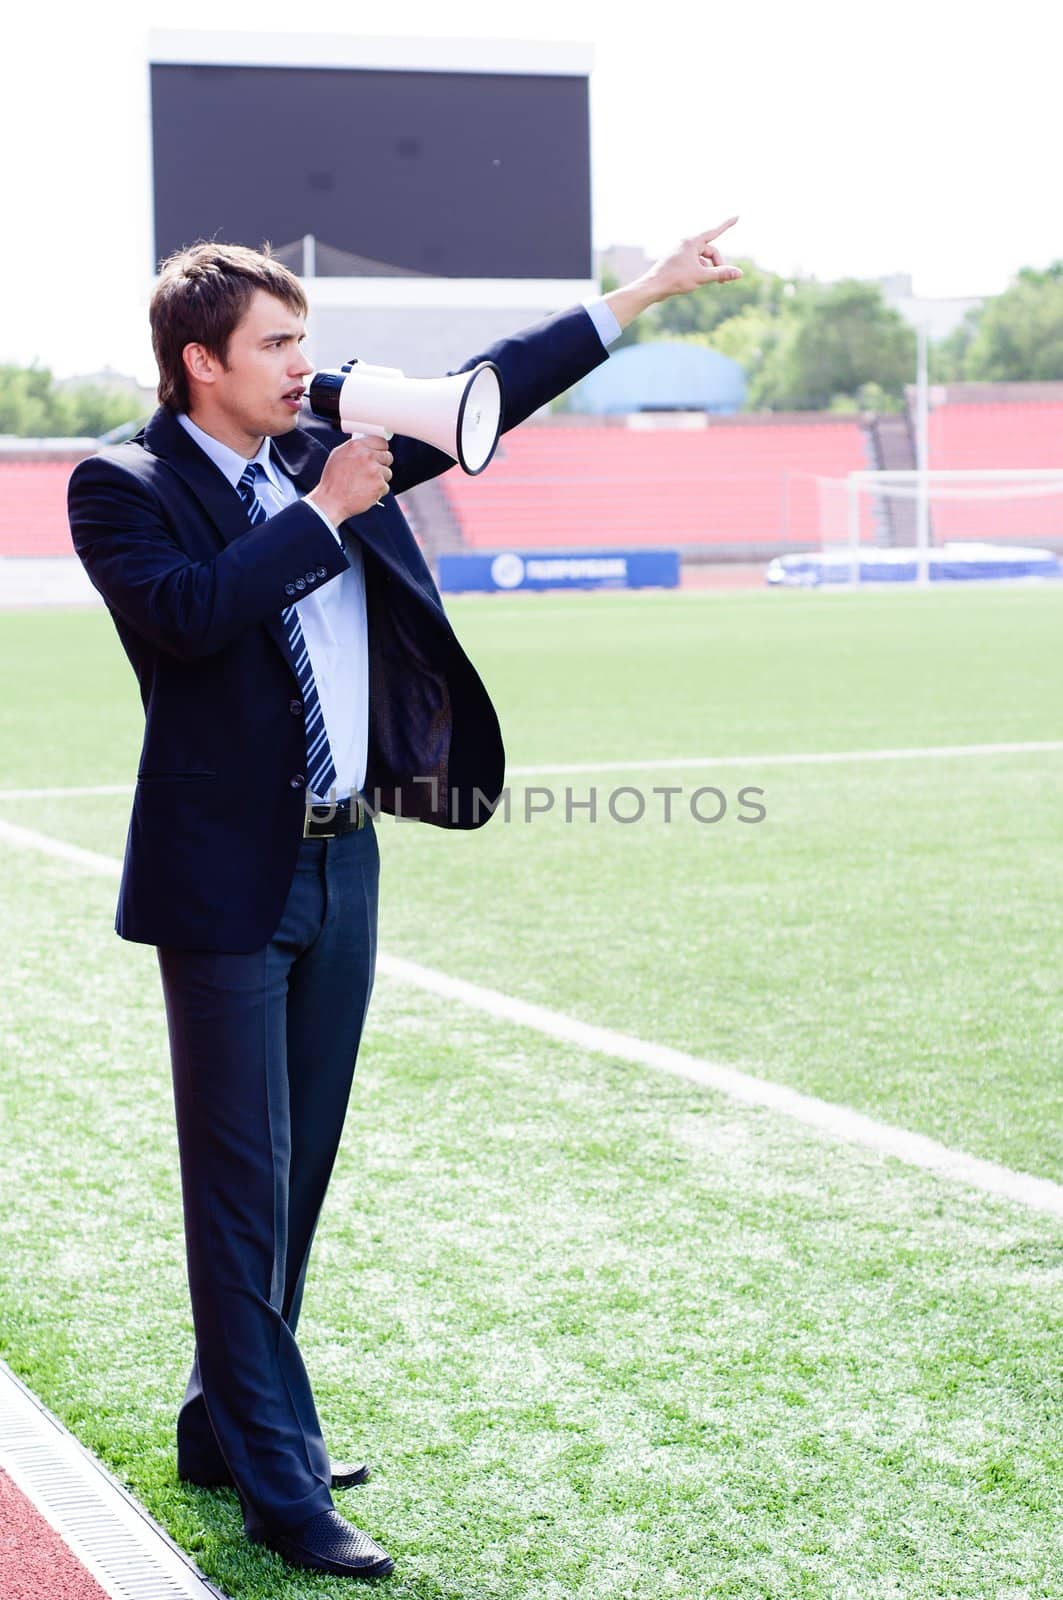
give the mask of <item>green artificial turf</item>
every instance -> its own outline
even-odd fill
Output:
[[[1060,1224],[651,1072],[579,1052],[385,980],[376,994],[345,1140],[318,1237],[300,1336],[335,1456],[371,1458],[375,1479],[340,1505],[397,1557],[385,1593],[427,1600],[772,1597],[1045,1600],[1063,1594]],[[512,994],[785,1082],[1011,1165],[1060,1179],[1060,753],[1016,756],[513,778],[514,816],[466,837],[381,821],[384,947]],[[0,842],[6,938],[0,985],[0,1354],[133,1489],[222,1588],[247,1600],[346,1593],[339,1581],[297,1575],[242,1540],[234,1497],[177,1485],[171,1433],[191,1348],[165,1032],[154,954],[112,935],[116,881]],[[977,593],[522,598],[455,605],[458,627],[499,701],[514,766],[1059,739],[1061,592]],[[122,783],[135,771],[140,715],[133,679],[101,612],[4,616],[0,660],[14,692],[0,714],[0,787]],[[524,785],[608,792],[618,785],[763,786],[764,823],[617,822],[520,817]],[[119,856],[128,798],[0,800],[0,818]]]

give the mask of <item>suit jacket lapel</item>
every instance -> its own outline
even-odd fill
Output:
[[[145,429],[144,442],[151,453],[167,461],[193,492],[225,544],[248,530],[247,512],[235,490],[218,468],[200,448],[172,414],[161,408],[153,416]]]
[[[307,493],[316,486],[320,480],[328,454],[327,449],[311,435],[297,428],[288,433],[271,439],[270,452],[273,459],[292,480],[301,493]]]
[[[193,492],[224,544],[248,531],[247,513],[234,488],[169,411],[159,408],[145,428],[144,441],[147,448],[170,465]],[[298,428],[271,440],[271,454],[304,495],[319,482],[329,450],[308,432]],[[389,495],[383,504],[343,523],[340,531],[347,539],[356,538],[409,587],[409,575],[396,556],[387,527],[393,503]],[[279,613],[263,623],[290,666],[294,667],[283,620]]]
[[[152,417],[145,430],[145,443],[152,453],[167,461],[193,492],[224,543],[250,531],[247,511],[235,490],[222,473],[185,430],[171,413],[161,408]],[[266,618],[263,624],[293,671],[294,663],[282,616],[279,611],[276,616]]]

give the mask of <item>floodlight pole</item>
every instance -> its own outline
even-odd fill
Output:
[[[917,466],[919,472],[917,504],[917,553],[916,582],[918,587],[929,587],[929,486],[928,482],[929,450],[928,340],[926,322],[920,321],[917,328],[917,411],[916,444]]]

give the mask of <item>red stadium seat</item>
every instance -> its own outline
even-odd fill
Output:
[[[453,473],[441,481],[468,548],[581,547],[656,545],[714,548],[783,544],[795,547],[819,543],[818,475],[837,479],[869,465],[861,425],[856,417],[790,416],[711,419],[705,427],[648,429],[607,426],[531,425],[505,436],[489,471],[475,481]]]
[[[75,463],[71,461],[0,461],[0,557],[55,556],[74,556],[67,522],[66,499],[67,484]]]
[[[488,471],[473,480],[454,470],[438,481],[467,549],[670,546],[706,555],[820,547],[822,529],[816,477],[836,480],[871,465],[863,426],[856,416],[792,413],[711,418],[704,427],[633,428],[603,424],[529,424],[505,436]],[[1058,467],[1063,463],[1063,401],[1008,400],[940,403],[930,413],[930,460],[933,468]],[[72,556],[66,516],[66,488],[74,460],[0,460],[0,556]],[[956,538],[1059,543],[1059,497],[1011,502],[934,501],[932,516],[934,543]]]
[[[1063,468],[1063,403],[1047,401],[986,401],[972,403],[950,402],[932,408],[929,419],[929,461],[932,469]],[[935,545],[960,538],[994,542],[1011,539],[1020,544],[1049,544],[1058,548],[1063,532],[1063,510],[1058,493],[1050,496],[995,500],[935,500],[932,509],[932,534]]]

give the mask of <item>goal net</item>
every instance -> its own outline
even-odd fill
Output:
[[[831,571],[833,582],[896,581],[930,582],[933,578],[996,575],[1012,577],[1056,574],[1063,549],[1063,466],[1057,469],[1017,469],[856,471],[843,479],[817,478],[820,559]]]

